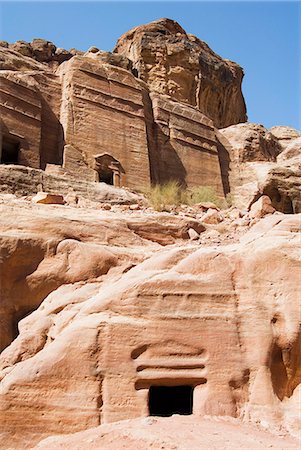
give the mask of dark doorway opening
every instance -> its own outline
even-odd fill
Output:
[[[99,181],[102,182],[107,183],[105,184],[113,185],[114,183],[113,171],[111,170],[106,170],[108,171],[101,170],[99,173]]]
[[[193,387],[185,385],[183,386],[151,386],[149,390],[149,414],[152,416],[170,416],[174,414],[187,415],[192,414],[193,402]]]
[[[2,142],[1,163],[4,164],[18,164],[19,150],[19,143],[15,141],[11,140],[8,139],[4,137]]]

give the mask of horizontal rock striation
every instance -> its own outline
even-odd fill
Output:
[[[212,186],[220,196],[223,196],[223,189],[221,181],[220,170],[219,157],[217,149],[215,132],[211,120],[198,111],[193,108],[156,94],[151,94],[155,127],[154,131],[155,141],[155,152],[151,153],[153,167],[157,168],[155,175],[158,183],[163,184],[173,179],[177,179],[185,186],[196,186],[200,184],[204,186]]]
[[[216,55],[204,42],[186,33],[176,21],[164,19],[132,29],[119,39],[114,53],[104,52],[93,46],[85,53],[58,49],[51,42],[39,39],[11,44],[0,41],[0,364],[0,449],[57,448],[177,448],[211,448],[299,448],[295,440],[300,430],[301,355],[300,276],[301,190],[300,177],[301,133],[288,127],[265,129],[262,125],[246,123],[246,112],[241,86],[243,71],[238,65]],[[165,185],[149,190],[150,184],[164,184],[174,179],[186,191],[169,192]],[[259,430],[260,426],[282,435],[281,439]],[[175,415],[170,419],[146,416]],[[141,187],[149,194],[149,201],[140,192]]]
[[[65,133],[65,140],[77,149],[85,157],[89,167],[92,167],[96,157],[106,154],[113,154],[115,159],[119,160],[121,184],[136,188],[150,184],[150,173],[143,96],[143,86],[126,70],[109,65],[104,65],[97,60],[77,56],[62,66],[60,72],[63,88],[63,94],[61,112],[61,119]]]

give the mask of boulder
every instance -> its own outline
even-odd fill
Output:
[[[70,59],[74,56],[71,52],[62,48],[56,48],[55,52],[53,56],[53,59],[59,63],[59,64]]]
[[[271,128],[270,127],[269,131],[278,141],[281,147],[284,148],[290,143],[290,141],[301,137],[301,132],[291,127],[285,126],[275,126]]]
[[[34,39],[31,43],[32,53],[35,59],[40,62],[49,62],[52,60],[56,50],[56,46],[51,42],[43,39]]]
[[[21,71],[21,72],[28,71],[33,71],[48,72],[48,67],[44,64],[40,63],[33,59],[31,55],[27,56],[27,54],[31,52],[28,46],[21,47],[21,53],[17,50],[13,50],[11,43],[8,48],[0,45],[0,70],[8,70],[16,72]]]
[[[102,51],[100,50],[96,47],[92,47],[88,49],[88,51],[83,55],[87,57],[96,59],[104,63],[123,68],[127,70],[131,70],[132,66],[132,62],[125,56],[109,52]]]
[[[38,192],[37,195],[32,198],[32,200],[34,203],[45,204],[55,204],[64,205],[65,201],[64,200],[64,196],[59,194],[52,194],[44,192]]]
[[[223,221],[223,218],[221,214],[215,209],[213,209],[209,208],[207,212],[203,215],[201,219],[202,221],[203,222],[207,224],[217,224]]]
[[[98,53],[100,51],[99,48],[98,48],[95,46],[91,46],[87,51],[85,55],[88,56],[88,53]]]
[[[205,212],[209,210],[207,209],[214,209],[218,211],[220,209],[212,202],[201,202],[194,205],[194,207],[197,207],[201,212]]]
[[[189,228],[188,231],[189,239],[191,240],[195,240],[199,239],[199,235],[193,228]]]
[[[13,44],[9,45],[9,48],[19,53],[24,56],[32,57],[33,55],[31,44],[25,41],[24,41],[18,40],[20,41],[17,41]]]
[[[278,164],[279,163],[283,163],[287,162],[290,166],[293,163],[300,164],[301,162],[301,136],[291,140],[286,144],[285,148],[279,155],[277,159]]]
[[[276,211],[272,204],[271,200],[268,196],[264,195],[263,194],[256,202],[252,204],[249,214],[250,218],[261,218],[268,214],[272,214]]]
[[[301,181],[300,177],[301,155],[300,138],[296,137],[300,132],[282,126],[287,132],[281,135],[287,137],[280,142],[275,134],[265,129],[261,125],[251,124],[240,124],[218,131],[218,136],[222,178],[225,191],[231,193],[233,205],[241,209],[247,209],[262,195],[269,196],[275,209],[285,213],[296,213],[301,212]],[[283,142],[287,142],[286,147]]]
[[[231,153],[230,157],[232,166],[238,164],[257,161],[276,161],[277,156],[281,152],[281,148],[277,139],[274,135],[261,124],[249,123],[235,125],[219,130],[219,132],[231,146]]]
[[[28,57],[41,63],[51,63],[55,60],[59,64],[70,59],[76,54],[84,54],[76,49],[72,49],[69,51],[62,48],[57,48],[52,42],[42,39],[33,39],[32,43],[20,40],[16,41],[15,43],[9,44],[4,41],[0,41],[0,47],[7,48],[21,55]],[[10,54],[6,54],[7,58]]]

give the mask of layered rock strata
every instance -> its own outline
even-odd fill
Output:
[[[65,140],[71,145],[66,149],[64,168],[72,172],[77,173],[78,160],[74,158],[74,165],[69,165],[71,157],[70,153],[77,151],[77,155],[83,158],[93,179],[95,169],[101,172],[102,162],[106,156],[111,159],[111,164],[118,160],[118,170],[120,174],[120,185],[125,185],[131,187],[145,186],[150,184],[150,173],[145,116],[144,109],[143,92],[144,88],[127,70],[110,65],[104,65],[97,60],[77,56],[61,66],[60,72],[64,94],[61,109],[61,120],[65,133]],[[81,174],[83,178],[90,178],[88,176],[82,170]],[[85,166],[82,161],[81,167]]]
[[[195,109],[163,97],[157,94],[151,94],[155,127],[154,130],[155,148],[155,152],[152,152],[152,166],[155,168],[154,173],[154,177],[158,183],[163,184],[170,180],[177,179],[185,186],[207,185],[207,182],[210,178],[210,184],[221,197],[224,194],[221,179],[221,173],[215,133],[211,120]]]
[[[301,428],[299,412],[301,378],[300,246],[301,220],[301,195],[300,175],[301,133],[288,127],[265,128],[261,125],[245,123],[246,113],[241,90],[242,68],[218,56],[203,42],[187,33],[173,20],[164,19],[136,28],[122,36],[112,54],[92,46],[85,54],[56,48],[50,41],[38,40],[8,44],[0,41],[1,86],[0,181],[0,391],[1,449],[54,448],[123,448],[176,447],[179,438],[181,448],[229,447],[217,434],[214,423],[234,448],[299,448],[295,440]],[[211,186],[219,199],[228,193],[234,206],[223,211],[210,201],[192,205],[168,205],[168,212],[156,213],[136,190],[154,183],[162,184],[175,179],[184,187]],[[262,427],[282,436],[280,440],[254,427]],[[147,416],[176,415],[172,418],[156,419]],[[80,432],[72,437],[48,436]],[[207,441],[200,443],[201,429]],[[171,438],[161,436],[174,430]]]

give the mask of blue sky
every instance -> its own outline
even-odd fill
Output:
[[[196,35],[207,43],[217,53],[240,64],[245,70],[243,90],[247,105],[249,121],[264,124],[267,128],[276,125],[288,125],[301,129],[301,62],[301,3],[294,1],[252,1],[212,1],[208,2],[196,1],[159,1],[83,2],[77,1],[57,2],[21,2],[5,1],[0,3],[0,38],[12,42],[19,39],[29,41],[38,36],[52,41],[59,47],[69,48],[74,47],[84,51],[93,45],[105,50],[112,50],[119,36],[132,27],[164,17],[168,17],[179,22],[186,31]]]

